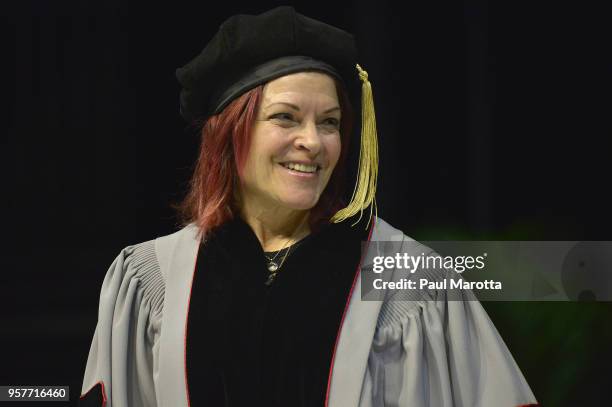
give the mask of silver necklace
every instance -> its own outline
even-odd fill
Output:
[[[268,262],[267,267],[270,274],[265,284],[268,286],[274,281],[278,272],[284,263],[288,256],[291,249],[297,246],[301,242],[297,242],[292,245],[289,245],[290,242],[297,233],[297,232],[303,224],[307,218],[304,218],[300,224],[296,229],[292,237],[285,243],[284,247],[277,251],[275,255],[271,258],[265,255],[264,251],[264,256]],[[285,252],[280,263],[275,260],[283,250]]]
[[[271,258],[264,255],[268,261],[268,269],[270,273],[266,282],[264,283],[268,286],[272,284],[276,278],[278,273],[288,257],[290,252],[294,249],[300,244],[301,244],[304,239],[303,239],[287,247],[280,250]],[[279,264],[274,260],[282,251],[286,251],[285,252]]]
[[[280,267],[284,261],[284,257],[283,260],[280,264],[274,260],[279,256],[279,254],[282,252],[290,248],[291,246],[284,248],[277,251],[275,255],[271,257],[268,257],[264,252],[264,257],[266,258],[268,262],[267,266],[268,270],[272,273],[276,272]]]

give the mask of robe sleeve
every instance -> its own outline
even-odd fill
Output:
[[[122,407],[127,406],[156,406],[158,397],[158,360],[164,293],[164,283],[155,252],[154,240],[125,248],[120,253],[110,267],[104,279],[101,290],[97,323],[87,362],[79,406],[89,406]]]
[[[386,301],[382,306],[369,357],[365,384],[369,389],[372,406],[451,407],[494,407],[538,406],[536,400],[514,359],[485,311],[471,291],[454,289],[452,295],[444,289],[420,292],[418,300],[398,300]],[[446,270],[446,278],[458,278],[455,272]]]

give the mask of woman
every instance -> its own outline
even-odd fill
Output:
[[[176,72],[182,85],[181,113],[187,120],[203,122],[201,151],[189,194],[181,208],[188,225],[174,234],[125,248],[113,263],[102,285],[99,319],[88,360],[83,387],[82,405],[130,406],[245,405],[288,406],[517,406],[535,402],[534,396],[482,307],[466,292],[464,301],[446,301],[445,296],[426,293],[409,301],[361,301],[361,242],[394,241],[401,245],[412,240],[377,217],[362,216],[364,210],[375,210],[377,154],[373,105],[367,74],[358,67],[362,88],[362,135],[357,187],[347,207],[341,202],[344,167],[348,153],[352,116],[349,99],[356,99],[355,44],[351,34],[296,13],[291,7],[281,7],[257,16],[232,16],[198,57]]]

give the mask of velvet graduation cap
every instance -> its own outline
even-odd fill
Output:
[[[187,121],[202,120],[219,113],[234,99],[257,86],[286,75],[304,71],[320,71],[339,79],[346,87],[350,95],[355,95],[359,77],[361,81],[361,102],[362,106],[361,143],[357,180],[350,203],[331,218],[332,222],[340,222],[358,213],[362,215],[365,208],[370,207],[370,218],[376,210],[375,196],[378,170],[378,152],[376,126],[371,85],[367,74],[356,62],[357,51],[355,41],[352,35],[338,28],[299,14],[292,7],[282,6],[258,15],[234,15],[222,24],[216,34],[199,55],[175,72],[182,87],[180,98],[180,113]]]

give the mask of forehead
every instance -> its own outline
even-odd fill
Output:
[[[301,72],[284,76],[271,81],[264,86],[263,95],[264,101],[272,101],[279,98],[288,97],[296,98],[303,97],[317,97],[325,99],[331,98],[333,101],[338,102],[335,82],[333,78],[327,74],[316,72]]]

